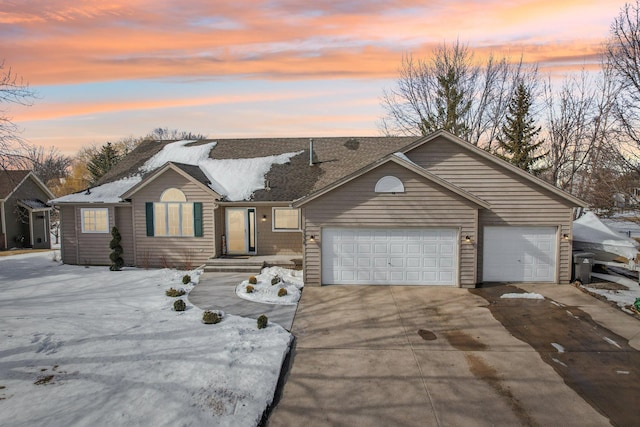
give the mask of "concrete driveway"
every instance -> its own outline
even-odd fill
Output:
[[[464,289],[441,287],[333,286],[319,288],[307,287],[303,292],[292,330],[297,339],[292,354],[292,365],[284,386],[267,424],[271,426],[452,426],[527,425],[610,426],[609,420],[593,408],[565,383],[560,375],[529,345],[515,338],[490,313],[487,300]]]

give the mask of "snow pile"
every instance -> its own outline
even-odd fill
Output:
[[[50,202],[55,203],[82,202],[92,203],[94,202],[109,203],[118,203],[123,200],[119,197],[140,182],[142,178],[138,175],[136,175],[99,186],[80,192],[71,194],[55,199]]]
[[[274,164],[283,164],[289,162],[291,158],[301,152],[295,152],[265,157],[232,159],[210,159],[210,152],[215,147],[216,141],[202,145],[188,146],[192,141],[178,141],[164,146],[162,150],[147,161],[142,169],[145,173],[160,167],[169,161],[197,166],[203,171],[211,183],[211,187],[214,191],[232,201],[249,200],[251,195],[257,190],[264,188],[265,175]]]
[[[161,167],[168,162],[180,163],[200,167],[211,183],[212,190],[232,201],[248,200],[255,191],[264,188],[265,175],[274,164],[285,164],[293,157],[301,153],[302,151],[264,157],[233,159],[210,159],[210,152],[218,143],[214,142],[198,145],[188,145],[196,141],[182,140],[165,145],[161,150],[149,159],[145,163],[139,170],[140,174],[148,173]],[[120,196],[130,189],[142,179],[139,175],[99,186],[91,189],[90,194],[83,192],[76,193],[53,200],[52,203],[79,202],[93,202],[116,203],[123,201]]]
[[[0,379],[0,410],[3,426],[98,425],[145,425],[164,426],[187,425],[254,426],[258,424],[265,409],[272,401],[282,362],[288,351],[292,337],[285,329],[271,322],[266,329],[258,330],[255,320],[228,315],[217,325],[205,325],[201,321],[203,311],[188,303],[184,312],[176,312],[171,309],[174,299],[164,295],[169,288],[190,290],[193,284],[182,285],[183,272],[172,270],[146,270],[127,268],[120,272],[109,272],[107,267],[85,267],[61,265],[51,261],[51,253],[44,252],[0,258],[0,331],[2,375]],[[199,281],[199,271],[190,272],[193,283]]]
[[[630,260],[635,258],[638,253],[638,243],[634,240],[626,237],[608,227],[592,212],[588,212],[573,222],[573,233],[574,249],[579,248],[583,250],[600,250],[622,256]]]
[[[501,295],[501,298],[506,299],[529,299],[544,300],[544,296],[540,294],[536,293],[507,293]]]
[[[216,145],[216,142],[199,145],[186,146],[197,141],[190,140],[182,140],[165,145],[162,149],[148,160],[145,163],[140,170],[144,172],[150,172],[161,167],[168,162],[180,163],[192,165],[197,165],[203,159],[209,158],[210,152]]]
[[[621,309],[627,310],[626,307],[634,304],[636,298],[640,298],[640,285],[636,285],[634,286],[629,286],[629,290],[612,290],[592,288],[587,285],[581,285],[582,287],[595,294],[601,295],[609,301],[616,303]]]
[[[291,270],[278,267],[269,267],[262,270],[261,274],[255,276],[257,280],[257,284],[250,284],[248,280],[245,280],[236,287],[236,294],[241,298],[252,301],[271,304],[288,305],[295,305],[299,300],[304,283],[302,277],[304,276],[302,271]],[[279,289],[286,289],[288,295],[282,296],[278,296]],[[281,280],[272,286],[272,279],[277,277]],[[253,291],[249,293],[247,291],[247,286],[253,287]]]

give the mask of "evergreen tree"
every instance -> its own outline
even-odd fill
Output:
[[[100,150],[97,154],[93,155],[87,165],[87,169],[91,176],[91,183],[96,184],[98,180],[108,172],[111,168],[117,164],[121,157],[117,150],[113,147],[111,143],[107,142]]]
[[[535,120],[532,116],[531,111],[532,102],[531,97],[531,92],[521,81],[517,86],[515,91],[509,104],[505,122],[502,126],[502,134],[497,138],[501,151],[498,155],[516,166],[533,174],[537,175],[545,170],[545,168],[535,167],[536,163],[547,155],[548,152],[541,154],[535,155],[544,142],[544,140],[536,141],[542,127],[535,127]]]
[[[434,105],[435,103],[435,111],[428,113],[419,125],[422,135],[426,135],[434,131],[441,129],[448,131],[455,135],[463,137],[467,135],[469,129],[466,123],[468,113],[471,107],[471,102],[468,91],[463,82],[464,76],[459,65],[446,63],[440,68],[446,68],[435,79],[436,84]]]
[[[109,256],[111,262],[110,271],[120,271],[124,265],[124,261],[122,257],[123,249],[120,243],[121,241],[121,236],[117,227],[114,226],[111,231],[112,239],[109,245],[111,252]]]

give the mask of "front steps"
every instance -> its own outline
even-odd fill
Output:
[[[277,255],[275,256],[259,256],[237,257],[232,257],[212,258],[208,259],[205,265],[204,272],[231,272],[255,274],[259,274],[264,267],[278,266],[290,269],[302,269],[302,259],[301,255]]]

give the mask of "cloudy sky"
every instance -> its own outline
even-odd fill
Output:
[[[39,94],[34,106],[27,108],[11,107],[10,115],[24,130],[23,137],[38,145],[53,146],[70,155],[83,145],[145,134],[159,126],[207,134],[210,138],[272,136],[378,135],[377,121],[382,113],[379,102],[383,89],[392,87],[403,52],[426,56],[435,45],[456,40],[469,44],[480,56],[490,51],[541,64],[544,72],[556,76],[596,63],[599,47],[608,35],[609,25],[626,1],[620,0],[301,0],[0,0],[0,57]]]

